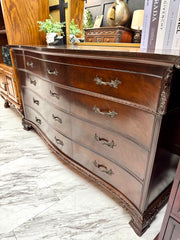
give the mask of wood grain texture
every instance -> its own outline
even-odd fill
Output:
[[[6,34],[0,34],[0,49],[3,48],[1,47],[7,45],[7,38]],[[3,62],[2,51],[0,50],[0,63],[2,63]]]
[[[39,32],[39,27],[36,21],[42,21],[49,17],[49,7],[48,0],[40,0],[36,1],[36,0],[29,1],[17,0],[19,1],[13,0],[2,0],[0,7],[0,28],[6,29],[5,34],[1,34],[0,41],[0,46],[9,44],[20,44],[24,45],[35,44],[41,45],[46,43],[45,40],[45,35],[43,32]],[[16,107],[18,111],[23,112],[22,103],[17,73],[15,66],[14,56],[11,50],[10,52],[13,72],[13,79],[7,78],[7,86],[9,87],[9,91],[7,91],[7,95],[4,93],[3,97],[6,99]],[[2,55],[0,49],[0,62],[2,62]]]
[[[71,0],[70,3],[70,22],[73,18],[76,25],[77,24],[80,30],[81,29],[82,31],[83,19],[84,5],[84,1],[80,0],[81,1],[73,1]]]
[[[49,13],[49,9],[48,0],[40,0],[36,1],[36,0],[29,1],[17,0],[19,1],[13,0],[1,0],[2,4],[7,34],[8,40],[8,44],[28,44],[26,45],[33,44],[39,44],[37,45],[45,44],[45,35],[41,32],[39,32],[39,28],[37,22],[37,21],[41,21],[46,19],[47,18],[48,18]]]

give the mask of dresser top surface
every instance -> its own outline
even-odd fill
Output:
[[[180,56],[179,52],[175,52],[175,54],[174,55],[166,54],[160,54],[148,53],[140,52],[140,48],[130,47],[116,47],[98,46],[72,45],[53,46],[37,45],[39,46],[31,45],[27,46],[17,45],[11,45],[8,47],[15,49],[19,49],[27,51],[37,51],[55,54],[66,54],[77,55],[75,54],[81,55],[98,56],[105,57],[118,58],[131,59],[135,59],[143,61],[152,61],[157,64],[159,62],[170,65],[172,64],[174,65],[177,61],[179,64],[180,60]]]

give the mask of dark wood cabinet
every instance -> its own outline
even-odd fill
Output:
[[[147,229],[159,210],[167,201],[180,154],[180,138],[178,134],[180,129],[180,96],[177,92],[180,74],[179,65],[180,60],[177,56],[159,55],[134,52],[103,50],[90,50],[66,47],[51,47],[11,46],[15,54],[25,116],[23,120],[24,128],[28,130],[33,127],[55,152],[58,156],[83,173],[89,176],[108,190],[120,200],[120,204],[128,211],[132,218],[130,224],[139,236]]]
[[[9,102],[10,102],[15,106],[16,106],[19,111],[22,111],[22,108],[20,96],[19,96],[17,87],[18,85],[17,80],[14,69],[13,68],[2,63],[0,63],[0,94],[4,99],[5,100],[4,107],[9,107]]]
[[[130,43],[132,42],[133,30],[121,26],[119,27],[106,27],[96,28],[84,29],[85,33],[85,42],[95,42],[102,43],[100,42],[111,43]]]
[[[161,231],[159,235],[160,236],[156,238],[159,240],[179,240],[180,238],[180,160],[179,163],[177,170],[176,175],[171,192],[166,212],[161,229]]]

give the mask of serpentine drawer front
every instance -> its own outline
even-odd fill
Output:
[[[72,139],[80,144],[85,146],[93,151],[98,153],[109,159],[113,162],[130,172],[143,181],[145,175],[148,158],[148,151],[146,151],[132,141],[129,140],[118,134],[93,125],[81,120],[74,118],[73,120]],[[83,131],[78,130],[83,128]],[[128,161],[126,159],[132,159]]]
[[[124,70],[106,70],[103,68],[95,68],[87,66],[75,66],[71,64],[54,63],[49,61],[41,61],[39,54],[37,58],[26,56],[25,61],[26,69],[50,80],[66,85],[86,90],[119,98],[124,100],[131,101],[146,107],[155,111],[157,110],[157,106],[161,84],[161,79],[157,76],[150,76],[149,74],[134,72],[128,72]],[[46,69],[43,72],[42,69]],[[86,79],[86,81],[83,80]]]
[[[65,47],[51,48],[42,47],[12,46],[16,59],[17,70],[19,78],[25,114],[23,120],[24,129],[29,130],[32,126],[47,143],[60,159],[62,159],[103,186],[119,199],[120,204],[128,211],[132,218],[130,224],[139,236],[149,227],[159,209],[166,203],[175,172],[180,150],[180,140],[178,134],[180,130],[180,125],[178,80],[180,76],[177,56],[172,56],[115,51],[71,49]]]
[[[121,133],[127,137],[133,140],[138,142],[138,144],[142,145],[146,148],[150,147],[153,129],[154,119],[154,115],[137,108],[116,102],[111,101],[104,99],[90,96],[86,94],[76,93],[72,93],[71,112],[76,115],[86,120],[91,121],[103,127],[113,131]]]
[[[142,184],[137,180],[130,174],[119,167],[113,163],[104,158],[85,148],[77,144],[73,143],[73,159],[98,176],[119,190],[126,196],[139,208],[142,189]],[[128,189],[127,187],[127,180],[129,184],[129,185]]]
[[[68,112],[70,111],[70,108],[68,94],[69,94],[68,91],[65,90],[49,83],[39,78],[38,77],[38,81],[36,81],[38,86],[33,86],[35,85],[29,82],[34,81],[35,81],[35,78],[31,77],[30,79],[28,74],[26,81],[23,79],[22,80],[23,91],[29,93],[26,93],[32,95],[31,98],[33,98],[33,93],[34,94],[37,94],[42,97],[47,101],[50,102],[57,107],[63,109]],[[28,95],[27,100],[28,102],[29,97]],[[27,95],[26,94],[25,92],[23,95]],[[31,84],[30,88],[29,86],[29,84]]]

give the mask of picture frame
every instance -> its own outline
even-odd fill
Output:
[[[93,28],[99,28],[101,25],[103,18],[104,15],[99,15],[97,16],[96,16]]]

